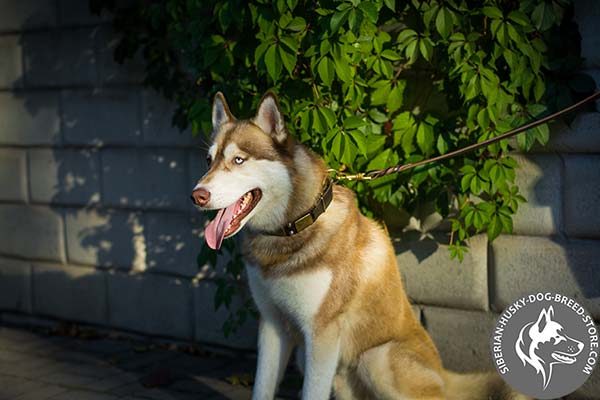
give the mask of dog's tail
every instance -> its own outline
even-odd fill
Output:
[[[449,400],[529,400],[532,399],[515,391],[503,381],[501,377],[496,372],[474,373],[457,373],[446,370],[444,375],[444,379],[446,388],[446,398]]]

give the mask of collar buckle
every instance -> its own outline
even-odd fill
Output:
[[[328,177],[326,177],[323,183],[323,187],[318,199],[311,209],[301,217],[293,221],[289,222],[277,232],[264,232],[263,234],[278,236],[293,236],[309,227],[310,226],[315,223],[319,216],[324,213],[332,201],[333,195],[333,181]]]
[[[295,221],[293,225],[295,226],[295,233],[299,232],[303,230],[309,226],[314,223],[314,219],[311,213],[308,213],[303,216]]]

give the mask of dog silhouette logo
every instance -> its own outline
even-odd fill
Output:
[[[559,322],[554,319],[554,308],[550,306],[546,309],[542,309],[537,319],[525,325],[520,331],[518,339],[515,345],[515,349],[518,356],[524,365],[528,365],[534,368],[538,374],[541,374],[544,390],[546,389],[551,380],[554,366],[564,364],[569,365],[574,364],[577,360],[577,356],[583,351],[584,343],[566,334],[564,326]]]
[[[591,316],[580,303],[562,294],[548,292],[525,295],[517,299],[505,309],[498,319],[490,341],[492,358],[499,374],[510,386],[524,394],[539,399],[553,399],[568,395],[581,387],[590,376],[597,362],[600,352],[598,331]]]

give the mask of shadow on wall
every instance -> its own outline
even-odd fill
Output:
[[[116,40],[105,25],[24,32],[19,38],[25,74],[11,85],[17,89],[6,94],[15,108],[11,115],[29,122],[17,126],[15,142],[28,144],[29,192],[33,206],[23,213],[33,213],[33,208],[47,210],[47,204],[55,215],[47,218],[57,221],[47,234],[56,245],[55,255],[38,257],[30,253],[24,256],[61,263],[32,262],[34,279],[33,309],[39,314],[108,325],[150,334],[218,342],[223,342],[221,327],[223,315],[212,312],[215,286],[210,279],[217,275],[208,265],[198,269],[196,257],[202,246],[204,219],[192,206],[189,195],[195,182],[206,170],[204,151],[193,141],[189,132],[178,133],[170,125],[172,107],[153,92],[143,90],[138,84],[142,69],[131,65],[120,68],[111,59]],[[192,281],[194,277],[207,278],[198,283]],[[240,347],[249,347],[251,340],[246,340]],[[132,71],[140,74],[132,78]]]

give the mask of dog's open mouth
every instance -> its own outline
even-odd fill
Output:
[[[253,210],[260,200],[262,195],[261,191],[257,188],[246,193],[233,204],[223,209],[219,210],[215,218],[210,222],[205,231],[205,237],[208,245],[213,249],[219,249],[224,238],[233,235],[241,228],[243,219]]]
[[[554,359],[562,363],[568,364],[572,364],[576,362],[576,359],[562,352],[554,352],[551,354]]]

